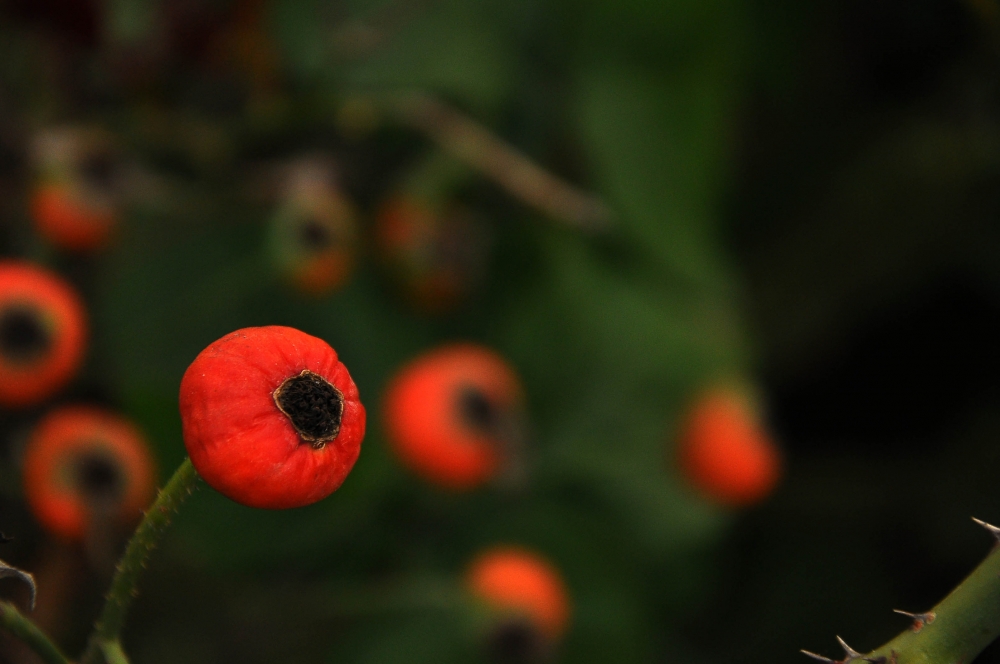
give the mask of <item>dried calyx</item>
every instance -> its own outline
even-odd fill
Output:
[[[316,251],[328,248],[334,243],[334,235],[329,226],[316,219],[309,219],[303,222],[299,230],[299,236],[301,244],[308,249]]]
[[[481,390],[475,387],[467,386],[460,389],[458,397],[458,406],[463,421],[470,427],[480,431],[491,431],[496,427],[499,414],[497,407]]]
[[[513,617],[504,620],[497,625],[487,634],[486,647],[488,660],[497,664],[531,664],[547,661],[549,650],[549,644],[543,635],[526,619]]]
[[[117,169],[117,161],[114,155],[109,152],[97,152],[86,157],[80,164],[78,168],[80,174],[86,183],[94,187],[104,190],[112,189]]]
[[[344,409],[344,398],[342,393],[328,381],[321,376],[308,370],[304,370],[299,374],[288,378],[273,392],[273,399],[279,410],[288,417],[302,441],[310,443],[317,449],[322,448],[327,442],[336,438],[339,432]]]
[[[5,308],[0,314],[0,352],[6,358],[15,362],[31,362],[44,355],[48,350],[51,344],[51,338],[41,319],[40,314],[35,308],[27,305],[15,305]]]
[[[97,501],[116,501],[120,499],[125,487],[125,480],[120,465],[107,454],[96,452],[88,452],[80,456],[76,461],[75,470],[77,486],[86,498]]]

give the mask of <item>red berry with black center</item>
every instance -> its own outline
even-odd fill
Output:
[[[288,326],[248,327],[226,335],[203,350],[185,372],[180,387],[180,408],[185,446],[196,469],[208,484],[234,501],[251,507],[281,509],[308,505],[328,496],[342,484],[358,457],[365,430],[365,411],[352,378],[334,350],[324,341]]]
[[[492,661],[525,663],[541,661],[552,654],[555,645],[565,632],[569,621],[570,611],[569,595],[561,575],[553,565],[535,553],[522,548],[505,546],[488,549],[477,556],[466,573],[465,586],[474,598],[488,606],[495,614],[486,633],[486,651]]]
[[[85,406],[66,406],[50,412],[38,423],[27,444],[24,457],[24,488],[28,502],[39,521],[50,531],[67,539],[82,540],[102,517],[118,524],[127,525],[137,520],[153,495],[156,478],[155,466],[145,438],[130,421],[112,412]]]
[[[83,359],[87,334],[84,308],[76,292],[58,276],[30,263],[15,261],[0,261],[0,405],[11,407],[24,407],[43,401],[65,385],[75,374]]]
[[[443,312],[454,307],[473,290],[483,275],[489,252],[489,232],[483,221],[468,209],[453,201],[439,201],[409,194],[398,194],[387,200],[381,207],[376,218],[376,239],[380,257],[408,299],[416,308],[431,313]]]
[[[271,236],[271,247],[274,264],[285,279],[298,290],[311,296],[323,296],[344,285],[350,276],[356,261],[358,239],[357,214],[353,205],[337,186],[330,165],[305,159],[292,166],[284,198],[272,221]]]
[[[454,344],[427,353],[402,368],[388,386],[384,402],[384,418],[390,441],[402,462],[427,480],[450,489],[471,489],[486,482],[515,465],[523,422],[523,393],[519,378],[507,362],[491,349],[471,344]]]
[[[716,387],[701,394],[689,407],[682,422],[676,452],[678,465],[685,478],[703,495],[716,502],[733,507],[743,507],[761,502],[771,494],[781,479],[782,463],[780,451],[760,420],[755,409],[746,394],[737,389],[726,387]]]

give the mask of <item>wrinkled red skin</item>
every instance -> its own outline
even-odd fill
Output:
[[[358,457],[367,417],[355,384],[334,350],[324,341],[287,326],[241,328],[212,343],[198,355],[182,377],[179,400],[185,446],[196,469],[209,485],[237,503],[262,509],[282,509],[308,505],[328,496],[342,484]],[[344,409],[339,434],[319,450],[302,441],[287,417],[277,407],[271,395],[283,382],[307,369],[323,377],[344,394]]]

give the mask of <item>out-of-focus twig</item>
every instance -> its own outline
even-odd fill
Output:
[[[338,25],[334,32],[331,41],[335,55],[342,59],[352,59],[364,57],[388,43],[397,33],[415,18],[433,5],[436,0],[399,0],[388,3],[369,15],[361,18],[351,18]]]
[[[482,125],[443,102],[425,93],[408,93],[387,98],[392,111],[405,123],[425,133],[446,151],[487,176],[515,197],[556,219],[585,230],[596,231],[606,229],[614,218],[610,208],[596,196],[577,188],[547,171]]]

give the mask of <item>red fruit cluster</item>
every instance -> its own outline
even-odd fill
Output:
[[[181,380],[180,403],[184,442],[194,466],[209,485],[238,503],[257,508],[280,509],[308,505],[329,495],[341,485],[357,459],[365,430],[365,411],[352,378],[332,348],[322,340],[289,327],[273,326],[238,329],[206,347],[191,364]]]
[[[503,464],[512,442],[506,438],[516,426],[523,403],[522,389],[518,377],[506,361],[490,349],[472,344],[454,344],[426,353],[403,367],[390,383],[384,398],[384,418],[388,436],[399,458],[415,472],[433,483],[452,489],[471,489],[493,478]]]

